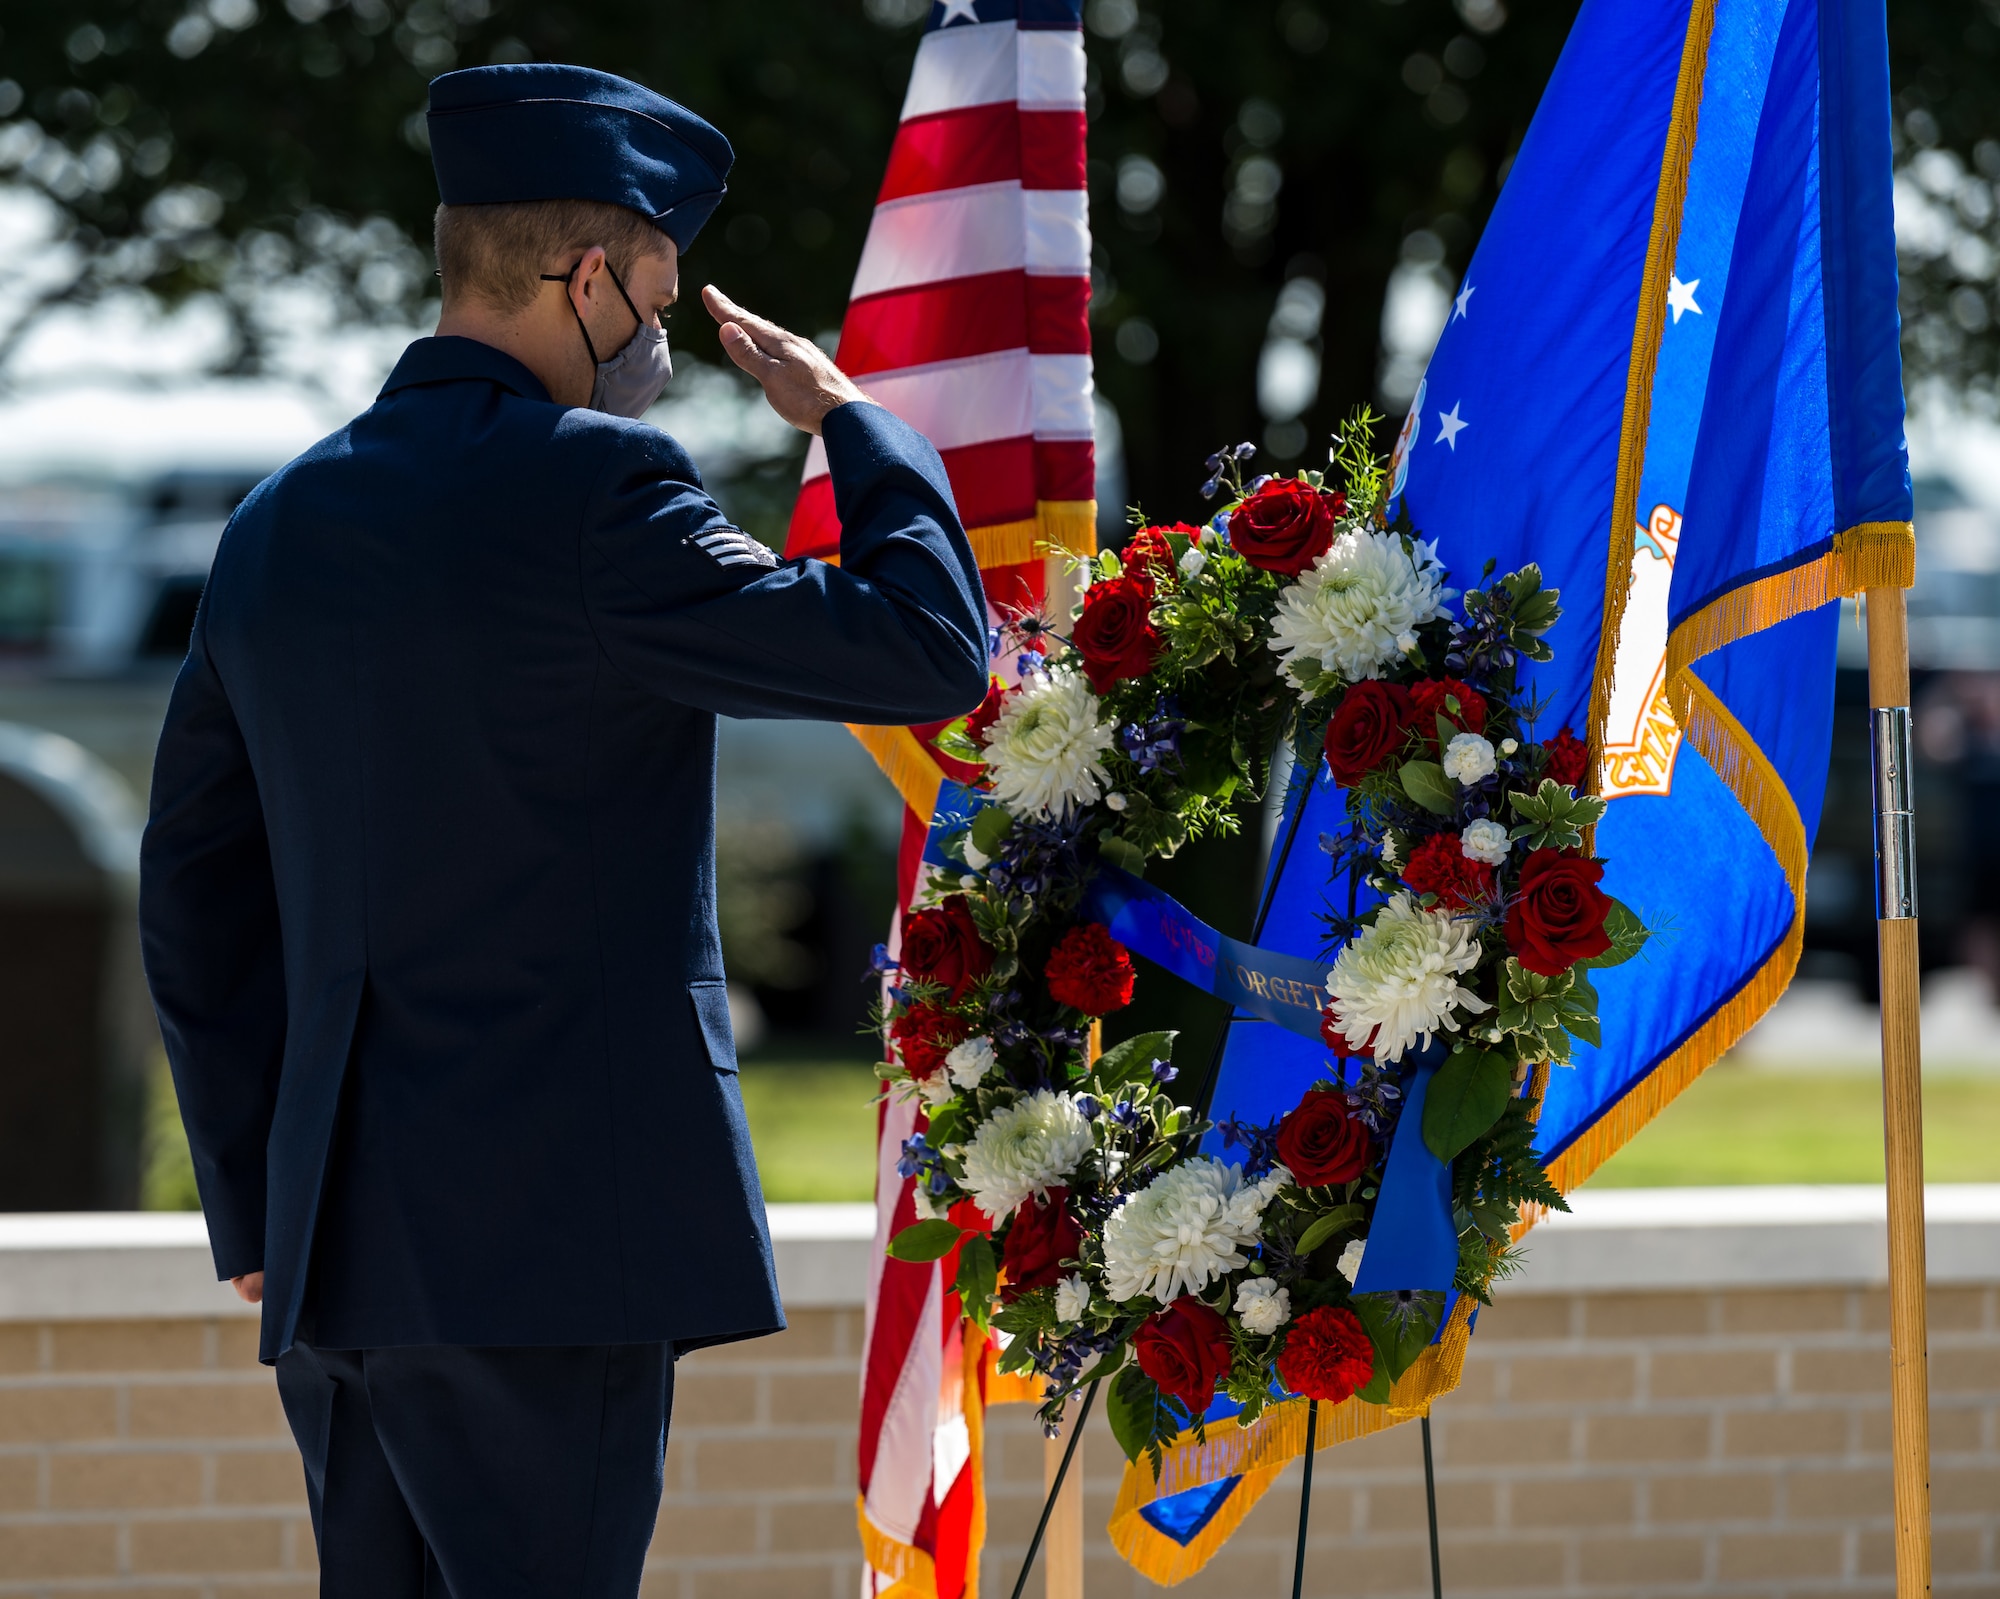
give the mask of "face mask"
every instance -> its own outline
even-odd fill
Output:
[[[572,300],[569,304],[597,373],[588,407],[606,413],[631,418],[641,417],[656,401],[673,376],[666,329],[653,327],[637,310],[617,274],[607,261],[606,268],[637,323],[633,337],[608,360],[599,360],[593,341]],[[542,274],[542,281],[571,282],[575,269],[562,275]]]

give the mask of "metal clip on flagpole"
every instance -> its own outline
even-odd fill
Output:
[[[1904,591],[1898,587],[1866,590],[1877,890],[1891,1327],[1894,1494],[1898,1599],[1927,1599],[1931,1589],[1925,1234],[1922,1136],[1918,932],[1911,780],[1912,746],[1907,622]]]

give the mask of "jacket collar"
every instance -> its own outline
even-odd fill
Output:
[[[486,380],[529,400],[548,402],[551,398],[542,383],[517,359],[487,344],[461,336],[419,338],[407,347],[381,390],[378,398],[411,386],[470,380]]]

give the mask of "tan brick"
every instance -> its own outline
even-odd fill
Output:
[[[1990,1289],[1977,1286],[1945,1286],[1933,1285],[1926,1296],[1927,1322],[1933,1332],[1976,1331],[1990,1327],[1989,1315]],[[1870,1291],[1861,1296],[1860,1326],[1869,1331],[1886,1332],[1890,1325],[1888,1299],[1886,1291]]]
[[[1290,1592],[1292,1570],[1275,1547],[1244,1547],[1233,1538],[1225,1555],[1170,1590],[1175,1599],[1243,1599],[1244,1593]],[[1091,1571],[1086,1564],[1086,1594],[1131,1593],[1137,1585],[1129,1569]],[[985,1591],[1002,1595],[1010,1592],[1025,1546],[995,1570]],[[1038,1577],[1031,1579],[1030,1589],[1039,1599],[1044,1585]],[[1309,1553],[1308,1574],[1314,1563]]]
[[[0,1443],[74,1442],[114,1437],[117,1430],[118,1398],[116,1389],[108,1386],[0,1387]]]
[[[1836,1530],[1819,1533],[1777,1533],[1769,1532],[1724,1534],[1719,1540],[1719,1577],[1724,1581],[1840,1575],[1843,1562],[1843,1534]]]
[[[1498,1363],[1490,1358],[1469,1358],[1463,1369],[1459,1385],[1436,1403],[1462,1407],[1483,1406],[1492,1403],[1495,1398]]]
[[[1440,1466],[1499,1465],[1567,1460],[1572,1457],[1572,1423],[1566,1415],[1483,1419],[1454,1419],[1434,1426],[1435,1449]]]
[[[1509,1524],[1516,1527],[1550,1528],[1595,1527],[1632,1524],[1635,1520],[1636,1487],[1632,1480],[1614,1476],[1537,1479],[1516,1476],[1510,1480]]]
[[[1889,1386],[1890,1361],[1887,1349],[1818,1349],[1803,1348],[1793,1351],[1791,1388],[1794,1393],[1886,1394]]]
[[[1994,1568],[1985,1563],[1983,1547],[1984,1537],[1980,1529],[1974,1528],[1934,1529],[1932,1539],[1932,1564],[1935,1572],[1944,1575],[1993,1572]],[[2000,1581],[1984,1587],[1984,1592],[1989,1595],[2000,1592]],[[1952,1592],[1961,1593],[1967,1591],[1954,1585]]]
[[[770,1548],[780,1555],[805,1554],[846,1555],[853,1546],[856,1534],[854,1504],[844,1500],[823,1502],[782,1502],[769,1507]]]
[[[1844,1330],[1850,1325],[1851,1295],[1845,1290],[1794,1289],[1790,1290],[1735,1290],[1718,1296],[1721,1330],[1727,1333],[1760,1332],[1797,1332],[1826,1333]]]
[[[738,1426],[753,1423],[757,1416],[757,1378],[748,1372],[700,1375],[685,1372],[676,1379],[670,1430],[694,1427]],[[804,1381],[836,1387],[836,1379],[815,1376]]]
[[[1422,1467],[1420,1428],[1407,1424],[1342,1444],[1336,1449],[1318,1455],[1315,1468],[1315,1489],[1317,1493],[1322,1474],[1333,1480],[1343,1480],[1372,1485],[1393,1474],[1418,1474]],[[1441,1407],[1433,1424],[1439,1446],[1447,1433],[1461,1427],[1480,1424],[1476,1418],[1455,1418]]]
[[[36,1454],[0,1454],[0,1511],[13,1511],[37,1508],[41,1501],[41,1460]]]
[[[1651,1588],[1660,1584],[1697,1582],[1705,1575],[1706,1551],[1704,1541],[1695,1537],[1631,1537],[1586,1539],[1578,1545],[1580,1576],[1585,1584],[1639,1583]]]
[[[308,1574],[299,1576],[271,1576],[248,1582],[228,1581],[207,1591],[218,1599],[316,1599],[318,1588],[316,1576]],[[120,1589],[118,1599],[123,1599],[124,1590]]]
[[[696,1599],[812,1599],[821,1595],[831,1595],[836,1576],[845,1566],[827,1562],[751,1569],[734,1568],[696,1571],[686,1574],[692,1580],[687,1589]]]
[[[1430,1593],[1430,1568],[1427,1548],[1413,1541],[1401,1546],[1366,1545],[1343,1550],[1337,1558],[1308,1559],[1304,1591],[1318,1599],[1401,1599],[1405,1596]],[[1450,1583],[1452,1554],[1443,1555],[1443,1569]],[[1239,1593],[1255,1591],[1239,1587]]]
[[[1594,1415],[1588,1422],[1586,1457],[1593,1462],[1697,1460],[1707,1458],[1711,1450],[1711,1425],[1707,1414]]]
[[[1543,1594],[1562,1585],[1565,1559],[1564,1543],[1551,1539],[1466,1540],[1448,1537],[1441,1547],[1441,1570],[1446,1592],[1476,1584],[1482,1589],[1529,1588]]]
[[[749,1363],[761,1366],[804,1360],[822,1361],[851,1355],[859,1365],[858,1339],[850,1336],[844,1313],[831,1310],[809,1310],[793,1314],[785,1331],[762,1338],[720,1346],[691,1355],[688,1362],[699,1367],[717,1367]]]
[[[1887,1468],[1819,1471],[1795,1471],[1787,1474],[1786,1505],[1789,1520],[1848,1519],[1890,1515],[1893,1511],[1892,1477]]]
[[[278,1570],[283,1566],[284,1522],[276,1517],[204,1517],[165,1521],[138,1521],[130,1529],[133,1570],[140,1572],[207,1573]]]
[[[270,1449],[236,1449],[220,1451],[215,1456],[215,1500],[218,1505],[306,1505],[303,1465],[295,1448],[274,1448]]]
[[[859,1429],[859,1389],[843,1380],[826,1376],[773,1376],[770,1380],[770,1419],[777,1426],[827,1424],[845,1425]]]
[[[42,1328],[32,1323],[0,1323],[0,1373],[11,1374],[34,1372],[41,1369],[42,1347]]]
[[[1649,1391],[1654,1400],[1774,1395],[1777,1388],[1777,1358],[1774,1350],[1716,1350],[1697,1352],[1656,1352],[1650,1360]]]
[[[1363,1528],[1370,1533],[1415,1531],[1429,1527],[1425,1492],[1421,1485],[1372,1489],[1366,1495]],[[1436,1485],[1440,1525],[1472,1531],[1496,1527],[1496,1494],[1492,1483],[1446,1481]],[[1317,1482],[1311,1508],[1314,1524],[1341,1527],[1340,1505],[1323,1503]]]
[[[758,1552],[758,1506],[747,1503],[676,1502],[670,1499],[662,1504],[648,1558],[649,1566],[663,1566],[686,1560],[725,1557],[745,1558]],[[856,1529],[852,1504],[845,1505],[847,1534],[851,1542]],[[788,1513],[792,1506],[780,1505],[771,1509],[775,1518]]]
[[[88,1585],[80,1587],[66,1585],[61,1591],[63,1599],[208,1599],[202,1587],[173,1584],[134,1586],[121,1582],[113,1586]],[[243,1599],[249,1591],[232,1585],[223,1591],[232,1599]]]
[[[1846,1451],[1849,1428],[1849,1412],[1837,1409],[1734,1412],[1724,1417],[1724,1453],[1739,1458],[1840,1455]]]
[[[1563,1296],[1507,1295],[1503,1292],[1493,1305],[1481,1309],[1474,1347],[1506,1341],[1567,1339],[1572,1336],[1573,1300]]]
[[[2000,1467],[1938,1467],[1934,1463],[1931,1474],[1932,1509],[1939,1514],[2000,1512]]]
[[[52,1369],[59,1371],[93,1371],[144,1372],[201,1370],[205,1364],[207,1347],[205,1323],[180,1319],[59,1323],[52,1327]]]
[[[37,1578],[109,1576],[118,1573],[115,1525],[66,1523],[38,1525],[0,1525],[0,1574],[16,1582]]]
[[[49,1459],[50,1507],[59,1510],[120,1510],[194,1506],[201,1502],[203,1479],[202,1458],[188,1453],[113,1452],[57,1452]]]
[[[1653,1337],[1707,1333],[1710,1325],[1709,1297],[1690,1293],[1668,1294],[1621,1293],[1588,1296],[1585,1300],[1585,1327],[1590,1338],[1621,1337]]]
[[[1647,1487],[1649,1518],[1655,1522],[1764,1521],[1774,1515],[1777,1478],[1766,1474],[1719,1473],[1678,1476],[1652,1477]]]
[[[1636,1357],[1628,1355],[1516,1358],[1507,1363],[1507,1395],[1511,1404],[1629,1401],[1636,1393],[1637,1373]]]
[[[1980,1407],[1960,1404],[1933,1404],[1930,1414],[1930,1442],[1933,1455],[1980,1452],[1984,1447],[1984,1416]],[[1893,1418],[1889,1406],[1885,1403],[1859,1411],[1860,1446],[1865,1453],[1886,1455],[1891,1451],[1893,1440]]]
[[[216,1336],[216,1364],[218,1369],[228,1372],[246,1372],[258,1369],[261,1326],[257,1318],[226,1317],[213,1322]]]
[[[831,1439],[758,1437],[753,1439],[704,1438],[696,1446],[696,1479],[702,1494],[757,1494],[774,1490],[834,1487],[840,1480],[837,1444]]]
[[[258,1381],[222,1380],[180,1383],[134,1384],[129,1391],[130,1432],[133,1438],[218,1438],[265,1437],[289,1439],[290,1435],[278,1398],[274,1379]]]
[[[1936,1394],[1979,1393],[1983,1394],[2000,1392],[2000,1341],[1978,1347],[1931,1349],[1928,1357],[1931,1391]]]

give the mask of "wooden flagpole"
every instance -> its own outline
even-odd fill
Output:
[[[1067,1407],[1062,1436],[1044,1441],[1044,1488],[1055,1495],[1045,1537],[1045,1599],[1082,1599],[1084,1588],[1084,1517],[1081,1425],[1087,1417],[1079,1414],[1079,1406],[1073,1398]],[[1073,1463],[1068,1462],[1066,1445],[1073,1441],[1076,1457]]]
[[[1931,1589],[1926,1289],[1917,903],[1915,894],[1910,766],[1912,750],[1907,621],[1904,590],[1884,587],[1866,590],[1877,877],[1892,1375],[1892,1439],[1898,1599],[1928,1599]]]

